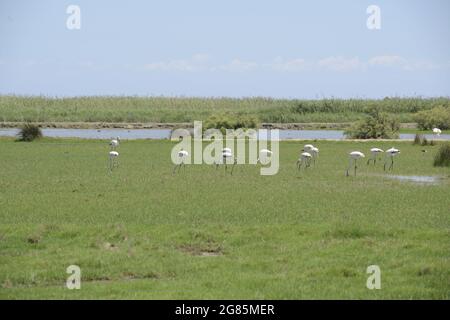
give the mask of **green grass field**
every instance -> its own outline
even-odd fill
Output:
[[[371,108],[376,107],[394,116],[400,122],[416,122],[414,114],[422,110],[427,110],[437,106],[450,107],[450,101],[449,97],[435,98],[402,98],[396,97],[377,100],[369,99],[329,99],[311,100],[289,99],[276,99],[260,97],[248,98],[207,98],[185,97],[132,97],[112,96],[60,98],[37,96],[16,96],[0,95],[0,121],[21,122],[25,121],[36,122],[123,122],[127,123],[142,122],[172,123],[189,122],[196,120],[205,120],[212,115],[227,113],[233,118],[239,118],[243,116],[250,116],[262,122],[275,123],[307,123],[311,122],[328,123],[336,123],[351,122],[357,120],[366,114]]]
[[[341,298],[346,299],[449,299],[450,285],[450,169],[432,167],[433,155],[438,148],[414,146],[409,142],[395,142],[402,153],[396,160],[393,172],[384,175],[381,162],[375,167],[360,163],[358,176],[344,177],[349,151],[360,150],[367,154],[370,146],[391,147],[393,142],[315,142],[321,151],[318,165],[298,174],[294,165],[303,142],[280,142],[280,172],[274,176],[260,176],[258,167],[249,165],[236,166],[233,177],[206,165],[192,165],[173,176],[170,154],[173,143],[168,141],[124,141],[120,146],[120,167],[110,174],[107,169],[109,147],[106,141],[47,139],[26,143],[3,138],[0,142],[0,298],[63,298],[68,299],[93,298],[273,299]],[[437,185],[423,185],[387,178],[392,175],[430,175],[443,177]],[[81,267],[82,283],[80,291],[65,289],[66,269],[72,263]],[[381,267],[381,290],[366,289],[366,267],[374,264]]]

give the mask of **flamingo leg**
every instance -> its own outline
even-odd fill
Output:
[[[349,176],[349,171],[351,167],[352,163],[352,159],[350,157],[349,164],[349,165],[346,171],[346,176]]]

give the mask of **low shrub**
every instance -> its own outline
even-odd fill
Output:
[[[370,110],[369,115],[364,119],[358,121],[353,124],[345,133],[349,138],[362,139],[390,139],[398,137],[399,125],[398,121],[394,118],[388,115],[387,113],[381,112],[379,108],[375,108]]]
[[[228,113],[221,113],[219,114],[214,114],[207,118],[207,119],[204,123],[203,128],[204,130],[212,128],[219,129],[224,133],[226,129],[236,129],[243,128],[241,129],[257,128],[259,125],[259,119],[254,116],[250,115],[231,115]]]
[[[29,123],[26,123],[21,129],[18,135],[18,139],[21,141],[25,141],[29,142],[42,137],[42,133],[41,129],[37,126],[33,124]]]

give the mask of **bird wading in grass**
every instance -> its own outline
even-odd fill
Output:
[[[386,149],[385,156],[384,171],[386,171],[386,166],[389,161],[390,163],[388,170],[392,170],[394,165],[394,157],[401,153],[400,152],[398,149],[397,149],[393,147],[387,150]]]
[[[110,151],[109,154],[109,168],[111,172],[114,168],[119,166],[119,159],[118,161],[119,153],[116,151]]]
[[[296,166],[297,164],[297,169],[300,170],[303,165],[305,169],[309,167],[310,167],[312,155],[308,152],[302,152],[300,155],[299,159],[297,161]]]
[[[379,154],[384,153],[384,150],[383,150],[379,148],[372,148],[370,149],[371,157],[368,159],[367,164],[368,166],[372,160],[373,162],[374,166],[376,163],[377,158]]]
[[[185,171],[185,162],[189,155],[188,151],[182,149],[177,153],[179,161],[179,163],[175,164],[174,168],[173,169],[173,173],[175,173],[177,168],[178,168],[178,173],[183,165]]]
[[[257,163],[263,164],[267,164],[267,160],[269,160],[273,153],[273,152],[267,149],[261,149],[259,153],[259,158],[257,159]]]
[[[359,151],[354,151],[349,153],[349,165],[346,171],[346,176],[349,176],[349,171],[353,164],[354,168],[354,174],[356,177],[357,167],[357,160],[365,157],[364,153],[363,153]]]
[[[236,158],[234,158],[232,152],[230,148],[224,148],[222,151],[221,157],[222,158],[215,162],[217,171],[219,164],[223,164],[225,167],[225,172],[227,172],[228,166],[229,165],[231,161],[231,169],[230,173],[231,175],[233,174],[234,166],[235,166],[237,162]]]
[[[319,149],[313,145],[311,144],[307,144],[303,147],[302,151],[310,154],[314,165],[315,165],[316,159],[317,158],[318,158],[319,153]]]
[[[111,149],[112,150],[116,150],[120,143],[120,137],[116,137],[116,138],[111,140],[109,144]]]

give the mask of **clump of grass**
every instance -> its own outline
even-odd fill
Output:
[[[442,145],[441,145],[434,159],[434,166],[438,166],[442,167],[447,166],[445,167],[450,167],[450,143],[446,143]]]
[[[21,129],[18,135],[18,139],[21,141],[25,141],[29,142],[42,137],[42,132],[40,128],[34,124],[26,123]]]
[[[422,135],[418,134],[416,134],[413,142],[413,145],[422,145],[423,137]]]
[[[434,145],[434,141],[432,140],[428,141],[425,136],[424,136],[420,134],[416,134],[413,143],[413,145],[418,145],[425,146],[429,145],[432,146]]]

